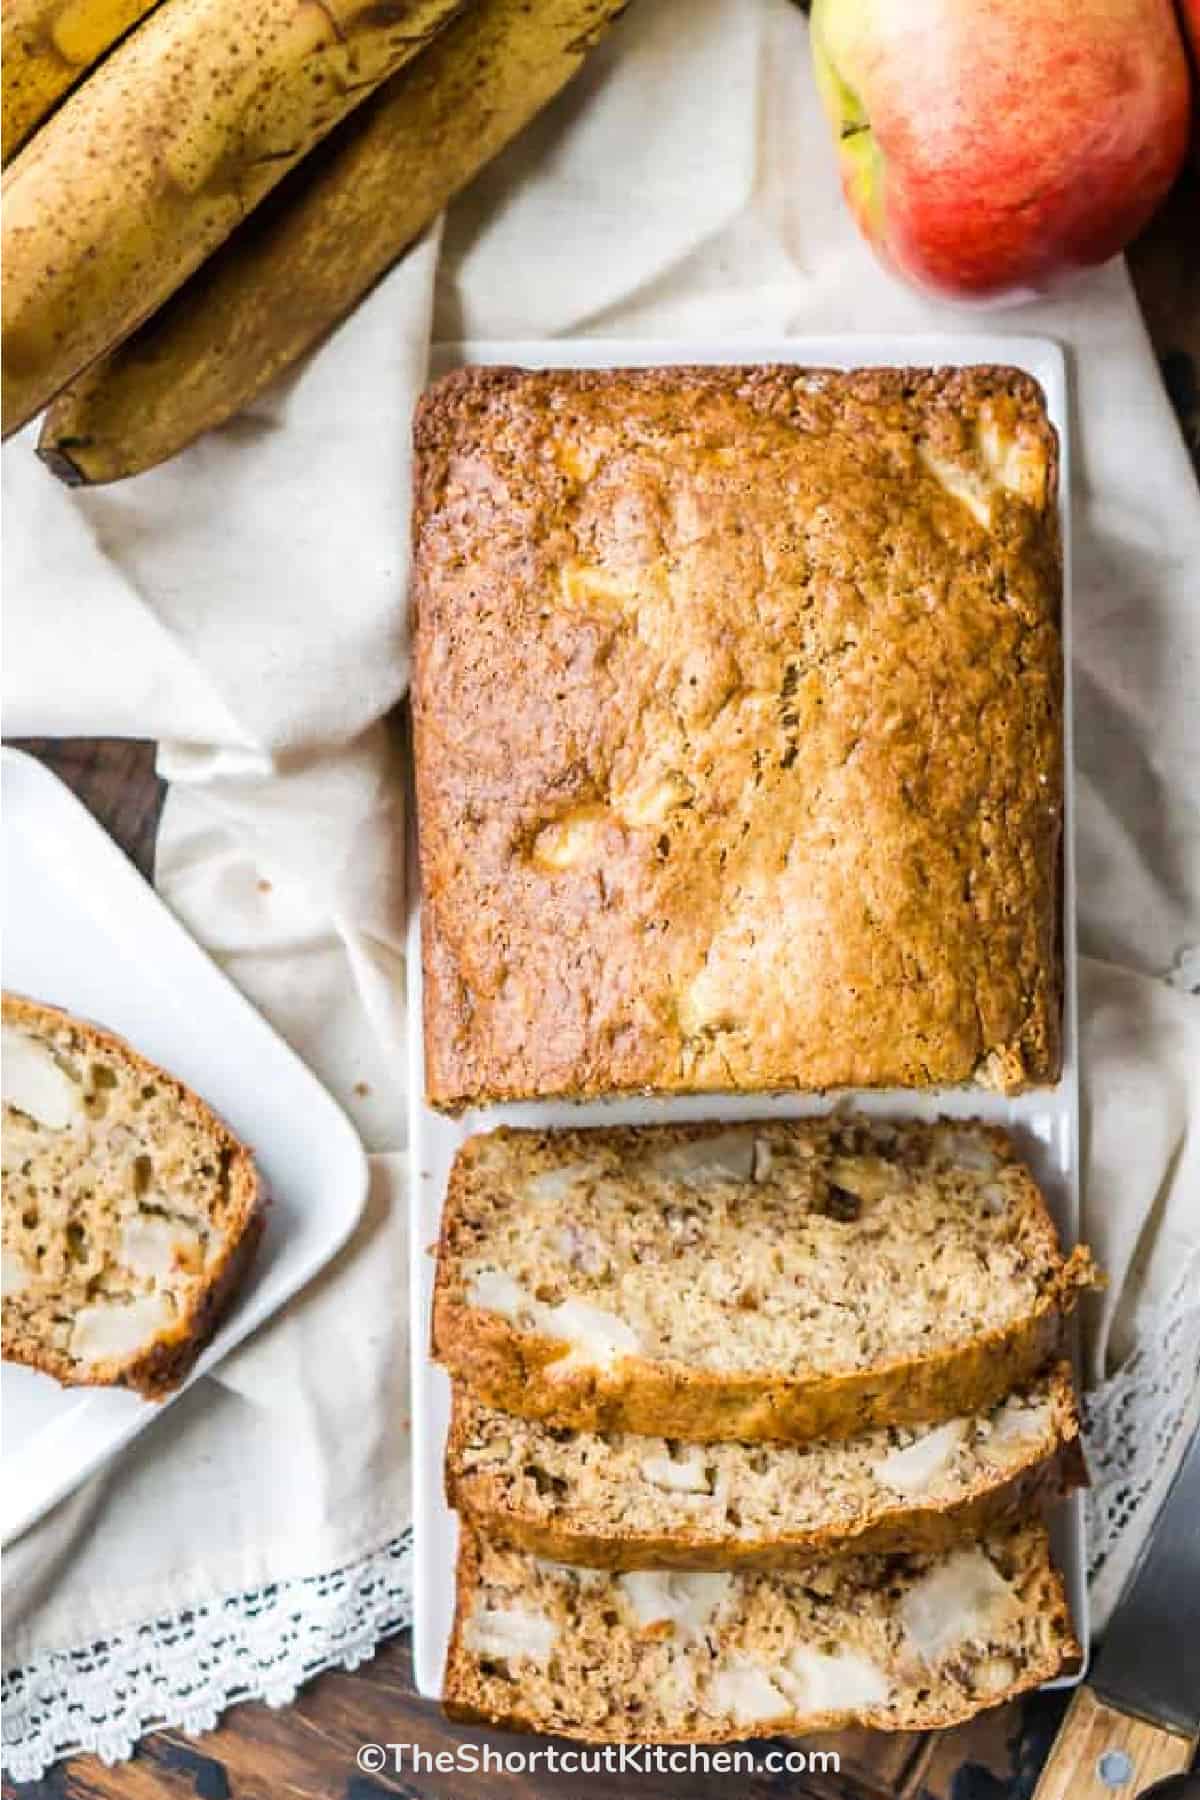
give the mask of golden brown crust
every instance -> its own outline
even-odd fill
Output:
[[[1079,1418],[1069,1363],[1056,1370],[1053,1392],[1057,1443],[1056,1452],[1019,1469],[1005,1481],[984,1467],[957,1499],[919,1503],[894,1497],[891,1506],[809,1529],[753,1539],[740,1532],[717,1537],[682,1515],[670,1534],[654,1535],[637,1532],[627,1514],[612,1518],[604,1532],[580,1529],[561,1502],[541,1513],[522,1512],[513,1506],[507,1489],[484,1469],[467,1472],[462,1461],[469,1430],[470,1405],[466,1390],[455,1384],[445,1459],[447,1502],[488,1538],[560,1562],[617,1571],[651,1568],[709,1570],[786,1568],[817,1556],[935,1550],[978,1537],[997,1524],[1034,1514],[1087,1480],[1079,1448]]]
[[[720,1543],[690,1543],[680,1535],[629,1537],[572,1531],[554,1520],[538,1521],[509,1512],[467,1513],[478,1527],[494,1540],[558,1562],[616,1571],[652,1568],[701,1571],[786,1569],[819,1556],[941,1550],[953,1544],[970,1541],[995,1525],[1043,1507],[1062,1494],[1062,1471],[1055,1463],[1045,1463],[951,1508],[917,1507],[843,1538],[826,1529],[792,1541],[733,1539]],[[456,1483],[450,1497],[457,1510],[466,1513],[464,1487]]]
[[[1013,369],[816,371],[769,367],[551,372],[472,368],[445,378],[424,397],[416,423],[414,719],[422,885],[427,1095],[435,1106],[543,1095],[986,1082],[1009,1089],[1055,1079],[1060,1059],[1058,868],[1062,797],[1060,565],[1055,503],[1057,446],[1037,383]]]
[[[1061,1346],[1063,1316],[1096,1277],[1089,1251],[1078,1246],[1026,1318],[962,1347],[836,1376],[799,1377],[710,1372],[628,1356],[610,1368],[592,1366],[556,1376],[550,1370],[568,1353],[564,1341],[521,1331],[503,1318],[440,1296],[435,1300],[433,1357],[493,1406],[517,1415],[591,1431],[619,1430],[695,1440],[795,1441],[845,1437],[877,1425],[931,1423],[988,1406],[1031,1377]]]
[[[475,1251],[475,1214],[492,1188],[475,1186],[494,1147],[518,1136],[554,1142],[561,1157],[584,1155],[588,1139],[630,1149],[651,1139],[678,1145],[726,1129],[705,1124],[522,1134],[506,1127],[467,1140],[452,1166],[442,1218],[433,1303],[432,1356],[487,1403],[509,1413],[587,1431],[622,1431],[692,1440],[802,1440],[847,1437],[873,1426],[929,1423],[984,1409],[1036,1374],[1061,1348],[1064,1317],[1098,1276],[1090,1251],[1080,1245],[1063,1261],[1055,1230],[1032,1175],[1012,1162],[1012,1149],[1003,1130],[974,1127],[1020,1179],[1026,1245],[1044,1262],[1048,1276],[1027,1313],[960,1345],[838,1372],[719,1371],[627,1354],[612,1363],[572,1363],[565,1339],[521,1328],[500,1312],[470,1305],[462,1269]],[[800,1137],[827,1132],[842,1121],[816,1120],[771,1123],[770,1130]],[[934,1129],[909,1121],[902,1129],[918,1140]]]
[[[36,1032],[68,1027],[80,1047],[112,1058],[171,1090],[180,1109],[199,1129],[211,1135],[223,1161],[229,1201],[229,1214],[225,1246],[189,1310],[135,1359],[82,1366],[68,1356],[19,1338],[4,1325],[2,1354],[4,1359],[40,1369],[65,1386],[122,1386],[153,1400],[162,1399],[183,1381],[214,1333],[250,1267],[265,1225],[266,1198],[252,1153],[196,1093],[168,1071],[153,1063],[117,1034],[55,1006],[7,991],[3,995],[4,1022]]]
[[[551,1733],[587,1742],[716,1743],[746,1739],[756,1733],[732,1723],[724,1726],[692,1716],[684,1730],[651,1730],[634,1715],[622,1714],[622,1724],[606,1723],[606,1727],[577,1726],[563,1716],[550,1720],[537,1715],[518,1678],[504,1683],[505,1704],[497,1704],[492,1683],[486,1695],[480,1692],[479,1665],[464,1643],[464,1629],[480,1584],[485,1542],[467,1525],[460,1533],[456,1583],[456,1605],[443,1682],[442,1707],[449,1718],[520,1732]],[[771,1733],[804,1734],[859,1725],[872,1729],[941,1729],[963,1722],[989,1707],[997,1706],[1079,1665],[1083,1653],[1072,1629],[1063,1581],[1048,1563],[1037,1578],[1037,1595],[1028,1597],[1052,1625],[1051,1639],[1041,1656],[1031,1657],[1011,1681],[989,1693],[985,1701],[961,1692],[937,1705],[927,1688],[912,1693],[907,1707],[811,1713],[770,1727]]]

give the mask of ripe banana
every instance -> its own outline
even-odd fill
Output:
[[[3,254],[3,431],[6,436],[32,416],[75,375],[153,312],[315,144],[384,80],[415,56],[461,4],[461,0],[256,0],[165,0],[63,104],[12,163],[4,178],[0,244]]]
[[[336,133],[146,325],[75,381],[56,401],[44,424],[38,453],[61,478],[73,484],[109,482],[154,466],[240,409],[342,317],[448,202],[576,72],[587,52],[628,0],[479,0]]]
[[[5,0],[0,21],[0,96],[2,103],[0,154],[5,165],[56,103],[158,0]]]

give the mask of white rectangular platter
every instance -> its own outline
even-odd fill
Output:
[[[1079,1191],[1071,648],[1070,446],[1067,377],[1063,351],[1048,339],[987,335],[891,338],[836,337],[698,342],[606,339],[471,343],[437,346],[433,374],[465,364],[507,364],[538,368],[621,367],[674,364],[784,363],[830,367],[1004,364],[1021,368],[1039,380],[1060,439],[1060,511],[1064,567],[1062,630],[1065,668],[1064,968],[1063,1075],[1058,1085],[1010,1098],[975,1088],[749,1096],[695,1096],[586,1102],[528,1102],[473,1110],[451,1120],[425,1106],[419,906],[415,852],[410,858],[412,884],[407,949],[407,991],[410,1064],[411,1280],[415,1572],[414,1667],[418,1691],[439,1698],[452,1616],[457,1523],[445,1502],[442,1464],[449,1409],[449,1379],[429,1356],[433,1258],[449,1169],[459,1145],[471,1134],[503,1123],[539,1127],[796,1117],[823,1113],[848,1098],[868,1113],[916,1118],[977,1117],[1008,1128],[1039,1179],[1066,1244],[1073,1244],[1078,1234]],[[1056,1510],[1055,1548],[1080,1642],[1089,1642],[1082,1499],[1077,1495]],[[1075,1685],[1083,1671],[1050,1685]]]
[[[5,986],[107,1025],[196,1090],[253,1149],[269,1195],[266,1229],[248,1279],[185,1386],[192,1384],[301,1288],[343,1245],[360,1217],[367,1190],[367,1162],[353,1125],[311,1073],[192,939],[81,804],[38,761],[7,749],[2,754],[3,974]],[[0,1482],[0,1541],[9,1542],[153,1420],[164,1406],[118,1389],[63,1388],[37,1371],[4,1363],[0,1385],[4,1425]]]

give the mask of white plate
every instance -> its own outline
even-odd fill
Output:
[[[254,1151],[270,1198],[265,1231],[247,1281],[185,1386],[199,1378],[302,1287],[342,1247],[361,1215],[367,1188],[367,1163],[356,1133],[340,1107],[197,945],[79,802],[37,761],[15,750],[2,754],[3,968],[4,985],[110,1027],[201,1094]],[[11,1540],[160,1414],[163,1406],[115,1389],[66,1389],[36,1371],[5,1363],[0,1380],[4,1428],[0,1510],[0,1542]]]
[[[1008,364],[1029,371],[1045,390],[1049,414],[1060,435],[1060,516],[1064,554],[1063,637],[1065,671],[1064,1072],[1057,1086],[1007,1098],[978,1088],[858,1092],[842,1089],[837,1095],[711,1096],[629,1099],[596,1102],[521,1102],[465,1112],[460,1118],[446,1118],[424,1105],[421,962],[414,854],[407,960],[408,1030],[410,1047],[411,1307],[414,1471],[414,1668],[418,1690],[427,1697],[438,1698],[453,1612],[457,1521],[444,1502],[443,1449],[449,1414],[449,1377],[429,1360],[433,1260],[449,1167],[461,1142],[473,1132],[504,1124],[548,1126],[771,1118],[823,1114],[849,1093],[864,1111],[927,1119],[938,1115],[976,1116],[1009,1129],[1038,1177],[1065,1242],[1073,1245],[1078,1231],[1078,1062],[1074,884],[1068,394],[1063,351],[1051,341],[1030,337],[859,338],[859,337],[722,342],[560,340],[546,343],[470,343],[437,347],[434,373],[464,364],[513,364],[527,367],[608,367],[670,364],[793,363],[808,366]],[[1082,1500],[1078,1494],[1055,1512],[1054,1543],[1081,1643],[1088,1641]],[[1047,1685],[1071,1687],[1083,1672]]]

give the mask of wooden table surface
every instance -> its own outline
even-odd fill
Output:
[[[433,1754],[463,1742],[529,1749],[531,1741],[449,1725],[413,1692],[407,1632],[382,1645],[372,1661],[352,1674],[331,1671],[312,1681],[293,1705],[278,1711],[250,1703],[231,1708],[219,1729],[197,1740],[169,1730],[146,1738],[132,1761],[109,1769],[85,1755],[58,1765],[39,1782],[3,1785],[4,1800],[341,1800],[544,1800],[613,1800],[630,1793],[647,1800],[761,1800],[811,1796],[824,1800],[1028,1800],[1065,1705],[1062,1696],[1039,1694],[984,1715],[969,1725],[942,1734],[900,1735],[854,1732],[808,1741],[804,1748],[837,1749],[841,1773],[762,1777],[575,1776],[440,1773],[362,1774],[354,1761],[361,1743],[412,1743]],[[1190,172],[1130,258],[1147,322],[1200,474],[1200,184]],[[76,791],[143,871],[149,875],[161,796],[151,744],[111,740],[26,743]]]

